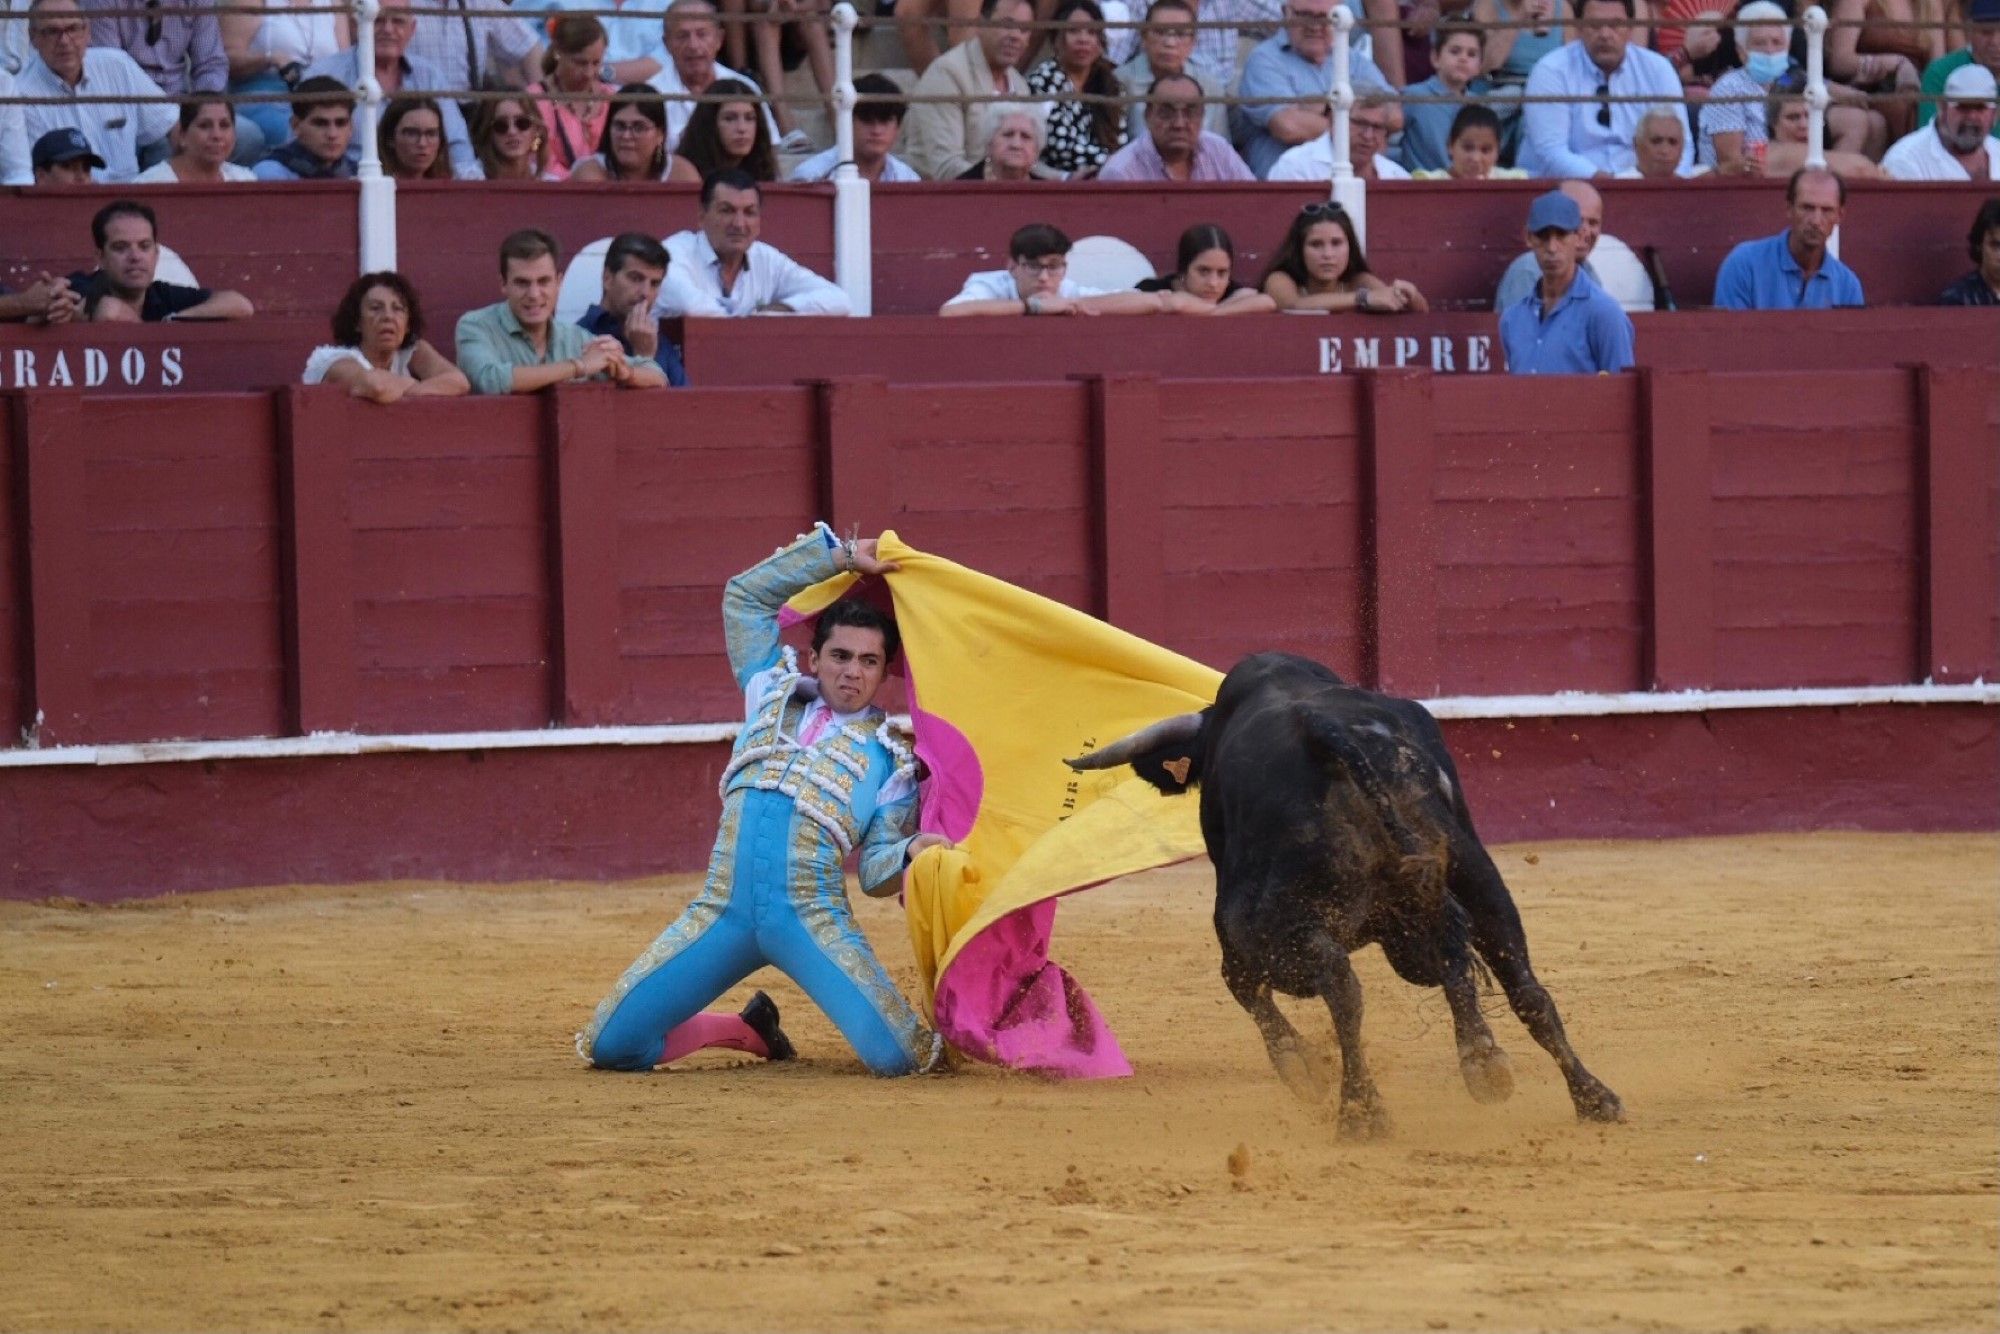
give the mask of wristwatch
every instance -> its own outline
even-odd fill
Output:
[[[1041,304],[1039,296],[1031,296],[1023,299],[1024,314],[1031,316],[1037,316],[1041,314]]]
[[[1369,290],[1365,286],[1357,289],[1356,298],[1356,309],[1366,311],[1369,307]]]
[[[598,72],[601,82],[612,84],[617,82],[614,63],[608,59],[602,63]]]

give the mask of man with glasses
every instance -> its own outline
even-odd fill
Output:
[[[162,99],[162,90],[124,50],[89,46],[89,22],[75,0],[35,0],[29,9],[29,39],[36,53],[16,80],[16,95],[47,100],[28,104],[21,110],[26,137],[31,144],[55,129],[76,128],[106,165],[95,176],[101,182],[126,182],[138,173],[141,148],[163,142],[178,123],[177,107]],[[79,97],[131,98],[131,101],[70,101]]]
[[[1669,60],[1633,41],[1634,0],[1576,0],[1579,36],[1536,62],[1527,82],[1519,165],[1535,176],[1566,178],[1610,177],[1635,166],[1634,138],[1641,119],[1652,104],[1672,104],[1683,128],[1683,170],[1691,169],[1694,138],[1689,132],[1680,79]]]
[[[413,94],[446,94],[459,91],[436,66],[407,52],[415,27],[408,0],[380,0],[380,8],[374,23],[374,75],[387,99],[392,99],[406,90]],[[454,176],[460,179],[482,179],[484,173],[471,142],[460,106],[447,95],[438,98],[447,150]],[[356,45],[324,58],[305,70],[305,77],[331,77],[350,89],[360,88],[359,49]]]
[[[1191,74],[1162,75],[1149,88],[1145,105],[1144,134],[1133,138],[1107,161],[1097,177],[1105,181],[1248,181],[1256,178],[1224,137],[1201,130],[1204,112],[1200,88]]]
[[[1281,31],[1258,46],[1246,62],[1237,95],[1250,101],[1231,108],[1234,143],[1254,172],[1264,178],[1287,149],[1326,136],[1331,124],[1328,94],[1332,77],[1335,0],[1287,0]],[[1393,98],[1393,91],[1374,63],[1357,51],[1351,53],[1350,80],[1357,92],[1372,91]],[[1384,111],[1390,135],[1401,127],[1401,113],[1391,101]]]
[[[1028,50],[1035,11],[1029,0],[983,0],[979,16],[987,22],[969,39],[932,62],[917,83],[904,127],[904,158],[929,180],[956,180],[973,167],[984,147],[979,131],[986,102],[998,97],[1011,101],[1030,101],[1030,89],[1017,67]],[[931,97],[960,100],[924,101]]]
[[[1349,112],[1349,160],[1355,176],[1371,183],[1410,179],[1410,173],[1385,153],[1394,126],[1395,104],[1386,94],[1368,93],[1359,98]],[[1331,181],[1333,154],[1330,131],[1284,152],[1271,167],[1266,178],[1272,181]]]
[[[1145,13],[1145,24],[1140,33],[1140,49],[1115,71],[1125,92],[1134,99],[1146,99],[1157,80],[1170,75],[1187,75],[1195,81],[1204,108],[1200,127],[1205,134],[1228,136],[1228,108],[1221,100],[1227,86],[1207,71],[1189,64],[1196,38],[1194,0],[1154,0]],[[1135,100],[1128,112],[1128,143],[1142,139],[1147,127],[1147,102]]]
[[[697,104],[677,99],[685,95],[702,95],[720,78],[742,82],[762,98],[761,84],[755,79],[718,61],[724,42],[722,28],[714,0],[674,0],[667,8],[661,27],[667,64],[644,81],[670,98],[665,104],[668,149],[676,147]],[[767,128],[774,145],[783,138],[769,103],[759,103]]]
[[[1009,240],[1009,268],[971,274],[960,292],[940,309],[940,316],[1055,316],[1154,313],[1167,308],[1171,294],[1130,291],[1107,293],[1077,284],[1067,276],[1071,239],[1053,224],[1035,223],[1019,228]]]

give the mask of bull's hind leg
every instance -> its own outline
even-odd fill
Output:
[[[1471,951],[1463,922],[1456,923],[1446,944],[1443,989],[1453,1017],[1457,1051],[1462,1077],[1471,1096],[1480,1103],[1501,1103],[1510,1097],[1514,1087],[1510,1061],[1498,1045],[1479,1007],[1478,990]]]
[[[1362,1040],[1363,994],[1346,950],[1322,931],[1311,941],[1318,967],[1319,989],[1331,1012],[1342,1055],[1339,1133],[1348,1138],[1380,1138],[1390,1133],[1390,1121],[1380,1099],[1379,1091],[1368,1069]]]
[[[1271,982],[1226,941],[1222,941],[1223,977],[1232,995],[1252,1017],[1264,1041],[1273,1066],[1286,1086],[1299,1098],[1313,1103],[1324,1102],[1330,1092],[1330,1083],[1323,1063],[1273,1003]]]
[[[1554,1001],[1533,973],[1521,919],[1499,872],[1475,837],[1456,839],[1451,860],[1450,889],[1470,917],[1472,943],[1500,983],[1514,1012],[1533,1037],[1559,1064],[1579,1119],[1609,1122],[1624,1120],[1623,1105],[1615,1093],[1587,1070],[1570,1045]]]

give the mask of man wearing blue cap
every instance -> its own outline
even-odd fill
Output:
[[[1582,374],[1619,372],[1633,366],[1633,326],[1622,308],[1579,266],[1581,211],[1575,200],[1558,190],[1534,199],[1528,217],[1525,238],[1540,271],[1540,280],[1528,295],[1500,311],[1499,332],[1507,370],[1513,374]]]

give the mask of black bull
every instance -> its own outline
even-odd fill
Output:
[[[1210,708],[1163,722],[1074,761],[1076,770],[1129,765],[1165,794],[1201,787],[1200,826],[1218,878],[1215,919],[1227,986],[1256,1022],[1280,1077],[1300,1096],[1318,1101],[1327,1094],[1327,1078],[1316,1056],[1273,1003],[1272,992],[1322,997],[1330,1009],[1342,1054],[1340,1124],[1343,1134],[1379,1135],[1388,1123],[1362,1050],[1362,994],[1348,955],[1378,943],[1397,974],[1415,986],[1442,986],[1452,1013],[1462,1075],[1475,1100],[1497,1103],[1512,1094],[1512,1073],[1479,1009],[1474,950],[1498,981],[1518,1018],[1561,1068],[1579,1119],[1616,1121],[1624,1115],[1618,1097],[1583,1066],[1567,1039],[1555,1005],[1532,971],[1521,921],[1504,881],[1477,837],[1451,757],[1433,717],[1419,704],[1355,688],[1318,663],[1283,653],[1247,657],[1226,676]]]

